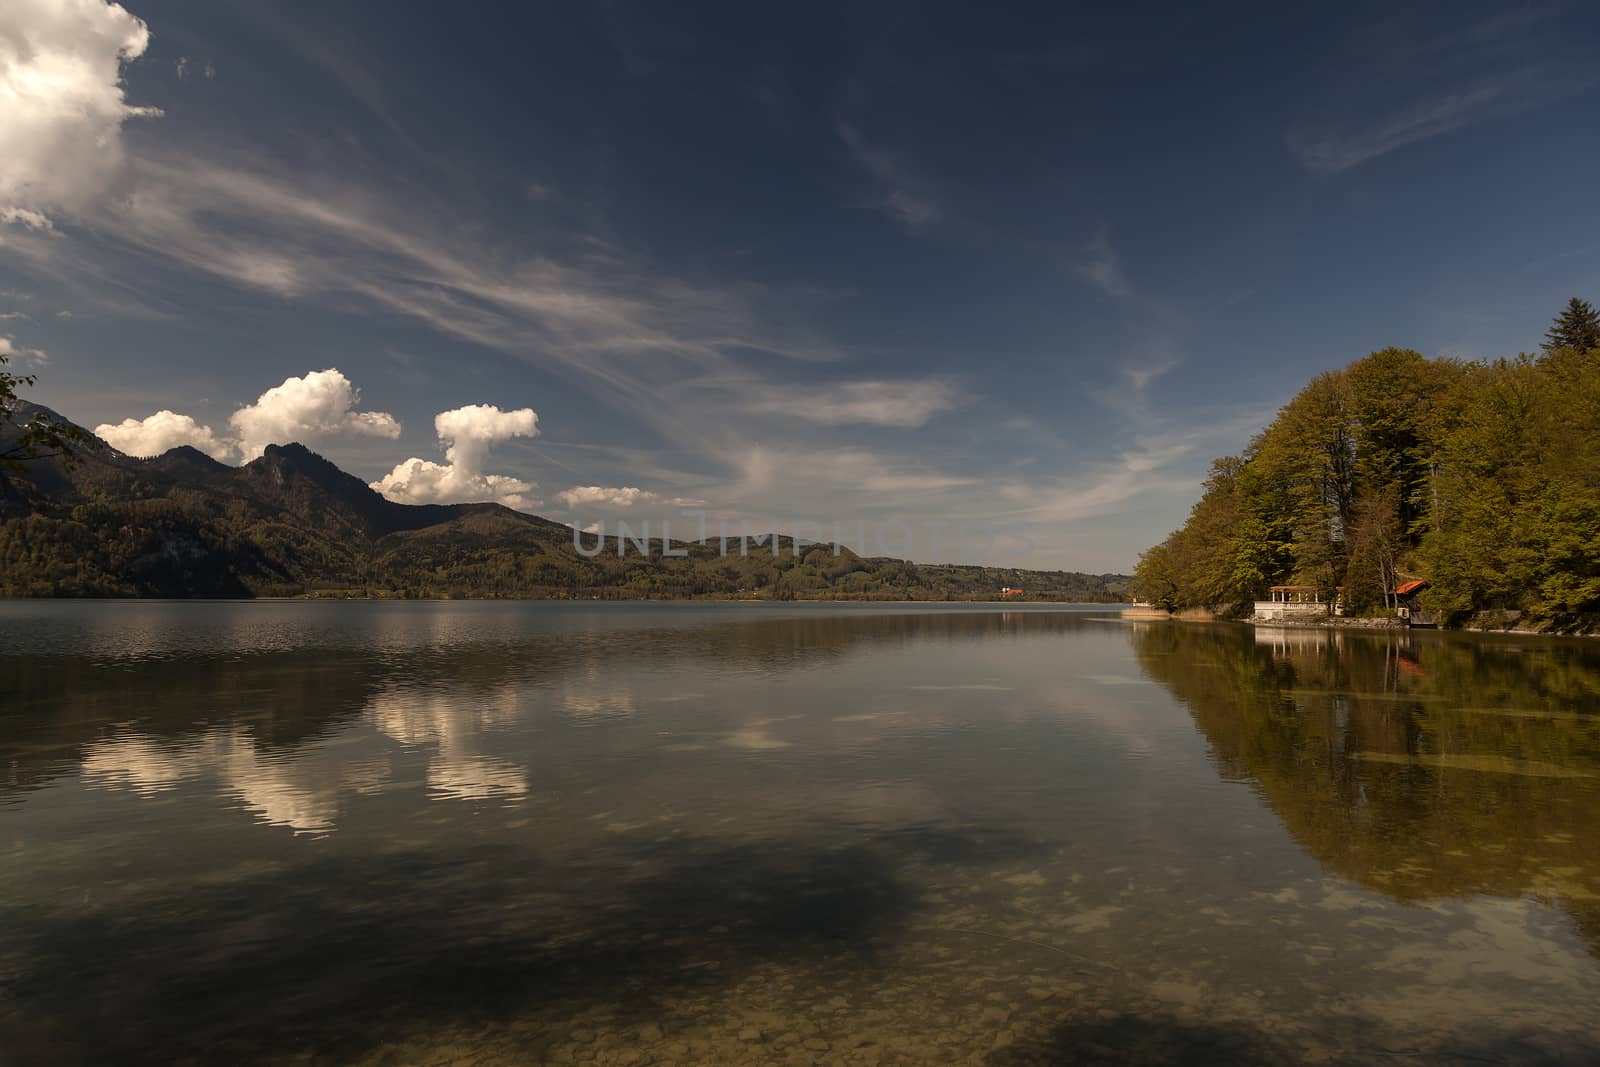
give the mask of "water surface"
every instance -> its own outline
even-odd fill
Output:
[[[0,603],[0,1063],[1201,1063],[1592,1062],[1600,1058],[1600,645],[1576,642],[1126,623],[1109,611],[847,606],[299,603]]]

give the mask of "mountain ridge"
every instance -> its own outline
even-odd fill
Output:
[[[1003,585],[1022,586],[1034,600],[1120,600],[1127,576],[937,564],[931,565],[884,557],[864,558],[850,551],[773,535],[770,544],[751,543],[748,555],[723,555],[715,542],[651,541],[648,557],[621,552],[615,536],[597,556],[579,554],[570,525],[491,503],[409,505],[387,500],[358,478],[300,443],[268,445],[261,456],[234,468],[186,445],[143,459],[104,445],[66,464],[57,458],[31,461],[24,481],[0,487],[0,596],[287,596],[691,599],[696,598],[935,600],[992,599]],[[17,411],[19,421],[40,410],[61,419],[57,413],[23,401]],[[664,556],[664,546],[688,555]]]

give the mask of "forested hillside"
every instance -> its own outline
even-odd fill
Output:
[[[1600,315],[1576,298],[1552,326],[1541,354],[1483,362],[1427,358],[1409,349],[1387,348],[1311,381],[1240,454],[1217,459],[1186,524],[1140,558],[1133,587],[1137,594],[1170,607],[1219,606],[1255,599],[1275,584],[1312,584],[1330,593],[1342,585],[1349,613],[1379,613],[1396,581],[1419,576],[1431,582],[1422,603],[1455,622],[1477,611],[1523,612],[1527,618],[1567,626],[1600,615]]]
[[[631,543],[623,556],[613,536],[595,556],[578,553],[570,526],[491,504],[406,506],[386,500],[360,480],[300,445],[271,446],[257,459],[235,469],[184,446],[152,459],[131,458],[101,444],[0,467],[0,596],[253,596],[852,599],[857,600],[987,600],[1005,586],[1022,588],[1026,600],[1114,601],[1123,599],[1127,576],[927,564],[834,551],[831,545],[802,545],[798,556],[790,539],[723,553],[718,544],[675,544],[687,556],[666,557],[657,539],[643,558]],[[48,410],[14,400],[11,426],[0,425],[0,459],[16,449],[17,427],[35,418],[70,427]]]

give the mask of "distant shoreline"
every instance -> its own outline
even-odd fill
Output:
[[[972,606],[1002,608],[1033,607],[1081,607],[1113,611],[1128,607],[1128,603],[1074,600],[925,600],[852,598],[797,598],[785,600],[769,598],[697,597],[668,598],[664,597],[408,597],[281,596],[233,597],[169,597],[157,596],[95,597],[56,596],[52,597],[0,597],[0,603],[126,602],[163,603],[223,603],[234,604],[267,603],[563,603],[588,605],[604,603],[633,604],[714,604],[770,606],[817,605],[854,605],[924,607]]]
[[[1407,626],[1398,619],[1329,617],[1325,619],[1275,619],[1267,620],[1250,617],[1231,619],[1213,613],[1199,614],[1195,608],[1185,613],[1167,613],[1165,621],[1211,623],[1216,622],[1244,624],[1258,629],[1311,630],[1343,630],[1387,633],[1394,632],[1431,632],[1536,637],[1564,637],[1593,638],[1600,637],[1600,629],[1589,628],[1572,630],[1521,628],[1515,627],[1439,626]],[[1142,621],[1164,621],[1161,615],[1151,614],[1125,615],[1125,618]]]

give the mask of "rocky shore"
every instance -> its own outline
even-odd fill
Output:
[[[1261,627],[1273,628],[1324,629],[1402,630],[1409,628],[1405,621],[1397,618],[1356,618],[1337,616],[1313,619],[1251,616],[1242,621]]]

